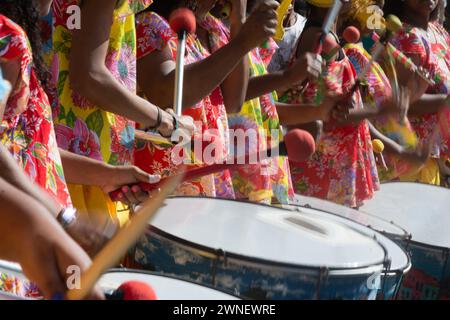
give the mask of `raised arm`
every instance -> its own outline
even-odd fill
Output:
[[[157,109],[154,105],[132,93],[115,79],[105,65],[114,10],[117,0],[97,0],[95,1],[83,1],[81,8],[81,29],[73,31],[73,37],[71,50],[69,75],[71,84],[74,90],[105,110],[123,116],[140,123],[145,127],[155,126],[157,117]],[[163,111],[161,131],[164,135],[169,135],[173,128],[173,121],[172,116]]]
[[[269,2],[271,6],[266,5],[265,11],[257,11],[244,23],[245,19],[241,17],[245,12],[234,13],[238,16],[232,19],[231,28],[231,38],[230,42],[206,58],[198,62],[185,66],[185,76],[184,83],[190,89],[184,91],[183,100],[183,108],[191,107],[201,100],[220,85],[228,112],[238,112],[243,102],[247,86],[248,69],[247,62],[247,53],[274,33],[273,22],[271,18],[274,12],[272,8],[273,3]],[[138,60],[138,83],[148,99],[158,105],[167,106],[172,103],[174,86],[175,70],[175,64],[170,50],[167,46],[160,50],[156,50]]]

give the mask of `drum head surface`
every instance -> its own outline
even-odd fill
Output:
[[[316,198],[308,197],[300,195],[295,195],[295,199],[291,205],[284,205],[283,207],[287,209],[295,209],[296,206],[305,206],[337,215],[351,220],[382,233],[385,233],[397,237],[406,239],[409,236],[407,232],[399,226],[391,222],[370,214],[339,205],[332,202]]]
[[[386,220],[391,220],[405,229],[412,235],[412,240],[429,245],[450,248],[450,190],[434,186],[414,183],[400,183],[392,183],[382,184],[380,191],[376,192],[373,199],[365,203],[361,210],[380,217]]]
[[[152,221],[153,226],[171,235],[214,250],[221,249],[228,253],[279,263],[301,266],[337,268],[357,268],[378,265],[384,260],[385,252],[377,241],[341,223],[333,221],[324,217],[310,216],[301,216],[297,213],[287,210],[242,202],[226,200],[202,198],[180,198],[167,199],[164,206]]]
[[[114,270],[104,274],[100,279],[99,282],[100,287],[105,290],[115,290],[123,283],[129,281],[140,281],[149,284],[155,292],[158,300],[240,300],[238,298],[207,287],[189,282],[168,277],[150,274],[142,272],[133,272]]]
[[[406,252],[398,245],[393,241],[387,237],[377,231],[360,224],[360,223],[338,215],[328,213],[328,212],[316,210],[310,210],[307,208],[303,208],[299,207],[301,208],[297,208],[297,212],[301,215],[306,216],[317,216],[327,218],[333,221],[341,223],[346,225],[351,228],[357,230],[371,238],[376,238],[380,243],[387,251],[387,255],[391,262],[390,271],[400,271],[404,272],[409,270],[411,266],[411,262]]]

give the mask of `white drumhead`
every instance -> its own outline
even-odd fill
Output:
[[[362,225],[358,222],[353,221],[345,217],[322,211],[316,210],[312,211],[300,207],[296,210],[299,215],[306,216],[317,216],[326,218],[338,222],[342,223],[348,226],[361,232],[369,237],[376,238],[383,246],[387,250],[387,255],[391,262],[390,271],[401,271],[405,272],[409,271],[411,265],[410,260],[407,254],[401,247],[391,240],[382,234],[369,228]]]
[[[373,199],[365,203],[361,210],[388,220],[391,220],[405,229],[411,234],[413,240],[419,242],[430,245],[450,248],[450,234],[449,230],[450,222],[450,191],[449,189],[423,184],[398,182],[382,184],[380,191],[376,192]]]
[[[154,227],[179,238],[216,250],[221,249],[229,253],[242,255],[249,258],[263,259],[274,262],[301,266],[339,268],[355,268],[363,266],[372,266],[380,264],[384,259],[385,254],[382,248],[376,241],[345,225],[323,217],[312,216],[302,217],[288,210],[242,202],[217,199],[201,198],[180,198],[167,199],[165,205],[151,222]]]
[[[239,300],[238,298],[207,287],[195,284],[189,282],[168,277],[138,272],[118,271],[114,270],[109,272],[108,272],[101,277],[98,283],[103,290],[115,290],[123,283],[129,281],[139,281],[144,282],[151,286],[156,294],[158,300]]]
[[[351,220],[380,232],[396,236],[402,238],[406,238],[409,236],[407,232],[400,227],[393,223],[376,216],[340,205],[332,202],[316,198],[299,195],[295,195],[292,205],[284,205],[285,208],[292,209],[298,206],[308,206],[315,209],[331,213]]]

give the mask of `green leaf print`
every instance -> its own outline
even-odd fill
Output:
[[[135,46],[135,33],[133,31],[129,31],[125,33],[124,40],[125,44],[131,48],[134,48]]]
[[[67,114],[66,119],[66,123],[69,127],[73,128],[74,126],[74,122],[75,124],[76,117],[72,110],[70,110]]]
[[[59,119],[60,121],[65,119],[66,117],[65,109],[63,105],[60,105],[58,117],[58,121]]]
[[[86,124],[88,128],[96,133],[99,139],[100,139],[104,124],[102,115],[100,110],[97,110],[90,114],[86,119]]]
[[[118,163],[118,155],[114,153],[112,153],[108,161],[108,164],[113,165],[117,165]]]
[[[69,71],[61,71],[59,74],[58,78],[58,82],[57,87],[58,95],[61,96],[68,76],[69,76]]]

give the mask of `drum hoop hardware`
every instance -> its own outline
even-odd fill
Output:
[[[448,248],[446,248],[442,253],[443,258],[445,258],[445,261],[444,266],[442,272],[440,284],[440,288],[438,297],[442,297],[444,294],[444,284],[446,272],[449,261],[450,249]]]
[[[178,237],[158,228],[157,226],[150,225],[146,232],[146,236],[161,238],[173,242],[189,251],[193,252],[212,259],[217,259],[217,253],[219,249],[215,249]],[[226,263],[230,259],[240,261],[240,263],[261,264],[267,267],[285,268],[295,270],[307,270],[315,272],[322,267],[320,266],[313,266],[297,265],[290,263],[280,262],[253,257],[250,257],[239,254],[227,252],[226,256],[223,258]],[[361,271],[370,269],[378,265],[383,265],[385,257],[381,261],[367,265],[361,265],[349,267],[340,267],[326,268],[331,272],[345,272],[361,270]],[[192,198],[196,199],[197,197],[173,197],[168,199]],[[220,199],[220,200],[237,202],[236,200]],[[218,199],[212,198],[210,198],[216,200]],[[285,209],[279,209],[285,211]]]
[[[329,269],[326,267],[320,267],[318,280],[317,284],[317,288],[316,299],[319,300],[320,300],[321,290],[322,283],[326,282],[327,279],[328,281],[329,273]]]

